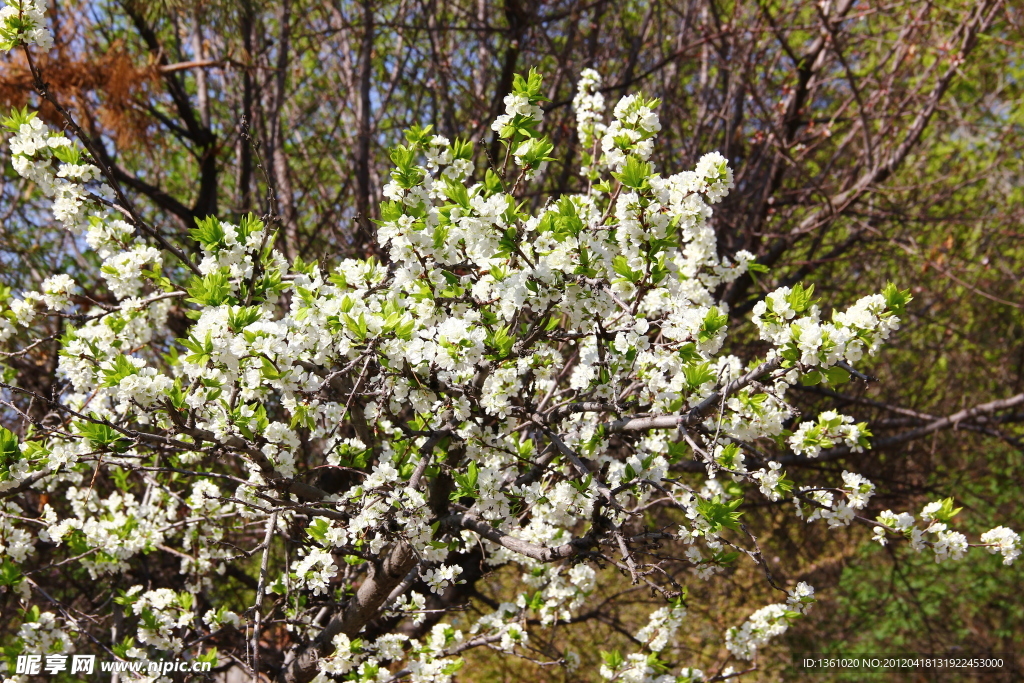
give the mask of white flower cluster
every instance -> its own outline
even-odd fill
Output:
[[[642,160],[648,160],[653,150],[653,138],[661,129],[660,121],[655,109],[657,101],[645,99],[638,95],[626,95],[615,105],[613,112],[614,119],[606,128],[601,139],[602,156],[601,163],[605,166],[620,171],[624,168],[628,155],[634,155]],[[581,81],[581,87],[587,85]]]
[[[526,593],[517,597],[516,606],[521,610],[531,607],[537,612],[543,625],[552,625],[558,621],[569,622],[588,597],[596,589],[596,573],[593,568],[584,563],[573,565],[566,573],[561,566],[534,565],[530,573],[524,573],[522,579],[524,583],[537,589],[532,598],[533,602],[528,601]]]
[[[539,122],[544,118],[543,110],[526,96],[521,94],[510,94],[504,96],[505,113],[499,115],[491,125],[491,129],[497,132],[501,131],[517,117]]]
[[[734,187],[733,172],[726,158],[718,152],[713,152],[703,156],[698,163],[695,170],[696,176],[703,182],[700,190],[712,204],[717,203],[728,194],[730,190]]]
[[[866,507],[870,499],[874,494],[875,488],[874,484],[861,475],[843,470],[841,475],[844,483],[843,489],[847,497],[849,507],[855,510],[861,510]]]
[[[882,526],[876,526],[873,531],[874,539],[883,546],[887,544],[886,533],[886,527],[891,530],[900,533],[908,533],[913,527],[915,523],[915,519],[912,514],[905,512],[895,514],[890,510],[886,510],[879,514],[876,519]]]
[[[4,502],[3,515],[0,519],[0,555],[8,556],[17,563],[23,562],[28,555],[35,552],[34,546],[31,535],[23,529],[16,526],[13,520],[23,515],[23,509],[11,500]]]
[[[761,493],[774,502],[780,500],[785,493],[785,490],[780,489],[779,484],[785,478],[785,473],[781,471],[781,464],[775,461],[771,461],[768,468],[762,468],[751,473],[751,477],[758,482]]]
[[[461,668],[461,660],[446,657],[446,650],[463,642],[464,638],[462,632],[442,623],[434,626],[423,642],[403,634],[386,634],[369,643],[361,639],[352,640],[344,633],[336,635],[332,641],[333,650],[325,657],[318,659],[318,675],[313,679],[314,683],[326,683],[346,674],[356,674],[345,680],[353,680],[384,683],[393,679],[386,663],[390,661],[400,662],[416,653],[417,659],[406,661],[405,668],[412,683],[450,683],[453,674]]]
[[[44,506],[42,518],[48,526],[38,534],[41,541],[58,544],[71,540],[90,551],[80,561],[94,578],[104,574],[113,574],[126,571],[129,567],[128,560],[135,556],[163,543],[169,527],[175,516],[176,506],[169,503],[167,494],[159,490],[151,491],[142,504],[130,493],[115,492],[104,498],[90,487],[80,488],[72,485],[63,493],[75,516],[59,519],[56,509],[51,505]]]
[[[493,612],[486,614],[475,622],[470,630],[471,634],[486,634],[491,637],[500,638],[500,648],[506,652],[511,652],[519,645],[528,645],[529,635],[522,623],[526,610],[525,605],[518,605],[514,603],[501,603]]]
[[[206,612],[203,616],[203,622],[215,631],[227,626],[237,629],[241,627],[242,623],[241,617],[236,612],[222,608],[217,610],[211,609]]]
[[[37,444],[25,443],[18,443],[17,436],[7,428],[0,427],[0,493],[21,485],[32,476],[48,468],[56,470],[63,464],[59,455],[56,463],[50,465],[54,459],[51,454]],[[70,452],[66,460],[77,459],[74,452]],[[68,453],[68,448],[63,450]]]
[[[810,487],[801,487],[801,495],[808,499],[811,510],[809,514],[805,512],[802,502],[798,499],[796,512],[799,517],[805,517],[808,523],[824,518],[830,527],[834,528],[847,526],[854,520],[856,511],[864,510],[874,493],[875,485],[861,475],[844,470],[842,473],[843,487],[837,491],[846,497],[836,502],[832,491]]]
[[[932,545],[936,562],[942,562],[948,559],[961,560],[964,556],[968,549],[968,542],[966,537],[963,533],[946,529],[946,524],[936,522],[929,526],[928,531],[936,534],[936,538]]]
[[[819,308],[812,300],[813,288],[793,287],[781,287],[756,304],[753,310],[753,321],[760,331],[762,340],[770,341],[781,349],[780,354],[785,358],[810,366],[826,369],[843,360],[855,362],[861,359],[865,351],[874,354],[891,333],[899,328],[900,318],[893,313],[885,296],[876,294],[862,298],[844,312],[836,311],[831,322],[821,322]]]
[[[122,604],[130,605],[132,613],[140,617],[136,641],[141,644],[153,646],[159,649],[180,652],[183,646],[183,639],[173,633],[189,627],[196,618],[193,608],[195,597],[191,592],[176,592],[167,588],[144,591],[140,584],[129,589],[119,600]]]
[[[53,216],[73,233],[85,232],[90,225],[89,215],[105,218],[112,216],[108,210],[96,208],[88,196],[86,184],[100,176],[99,168],[83,160],[84,153],[63,134],[50,131],[34,113],[28,113],[21,116],[16,111],[13,117],[4,123],[15,131],[10,141],[14,168],[22,176],[36,183],[45,195],[53,198]],[[96,194],[109,201],[113,199],[113,192],[107,185],[101,185],[95,189]],[[53,172],[53,161],[59,161],[57,173]]]
[[[788,593],[787,604],[794,611],[804,614],[809,610],[811,605],[817,600],[814,597],[815,593],[815,589],[805,582],[801,581]]]
[[[162,255],[157,249],[143,245],[136,245],[127,250],[115,253],[106,258],[103,263],[102,274],[112,294],[119,299],[123,299],[138,296],[144,284],[144,277],[143,272],[148,265],[159,272],[162,261]]]
[[[52,34],[45,27],[45,19],[46,5],[44,0],[7,0],[5,6],[0,9],[0,49],[7,51],[18,45],[35,45],[47,52],[53,45]]]
[[[726,632],[726,648],[739,659],[752,660],[760,649],[767,645],[771,640],[783,634],[795,619],[806,612],[814,601],[814,588],[801,581],[790,593],[786,604],[772,604],[758,610],[753,614],[739,627],[733,627]]]
[[[68,627],[75,624],[66,624],[66,619],[60,617],[49,611],[41,612],[38,607],[33,607],[23,619],[16,636],[26,652],[37,653],[46,653],[50,652],[71,653],[76,650]]]
[[[456,577],[462,573],[462,568],[457,566],[449,566],[441,564],[437,569],[432,568],[427,570],[423,575],[423,580],[430,588],[431,592],[437,594],[441,594],[451,585],[464,582],[456,581]]]
[[[65,310],[70,306],[70,302],[69,298],[74,289],[75,285],[73,279],[69,275],[63,274],[59,274],[50,277],[44,280],[41,286],[41,290],[43,295],[42,299],[47,308],[54,311],[60,311]]]
[[[1019,543],[1020,545],[1020,536],[1015,532],[1008,528],[1000,526],[992,529],[981,535],[980,540],[981,543],[987,545],[990,553],[1001,553],[1003,557],[1003,564],[1008,565],[1012,564],[1020,554]]]
[[[584,69],[581,73],[577,88],[572,104],[577,123],[578,134],[584,157],[581,167],[581,172],[586,176],[597,172],[591,166],[598,141],[603,137],[606,127],[603,121],[605,109],[605,97],[598,91],[601,84],[601,75],[593,69]]]
[[[899,534],[906,538],[914,551],[921,552],[928,548],[933,550],[936,562],[963,559],[968,551],[971,544],[963,533],[948,528],[948,524],[961,508],[953,508],[953,498],[948,498],[941,501],[930,502],[922,509],[921,520],[927,524],[924,528],[917,526],[915,516],[906,512],[897,514],[888,509],[877,516],[873,539],[883,546],[888,542],[887,533]],[[1002,553],[1004,564],[1011,565],[1020,554],[1018,547],[1020,539],[1017,533],[1001,525],[984,533],[979,538],[979,545],[988,549],[990,553]]]
[[[331,579],[337,575],[338,568],[331,551],[319,548],[310,548],[302,559],[296,561],[292,566],[292,572],[300,578],[304,583],[305,588],[311,590],[314,596],[324,594],[329,591],[328,585]]]
[[[98,181],[100,170],[87,161],[83,150],[61,133],[50,131],[34,113],[16,111],[3,124],[14,132],[10,140],[13,166],[19,174],[37,184],[44,194],[53,200],[53,216],[74,234],[84,234],[87,242],[103,259],[101,273],[114,295],[121,299],[138,295],[144,285],[143,265],[151,264],[159,271],[161,260],[160,251],[144,245],[129,246],[134,229],[98,199],[109,202],[114,199],[114,192],[106,185]],[[48,277],[42,284],[40,292],[28,292],[21,298],[8,301],[9,315],[0,317],[0,341],[9,338],[18,326],[30,326],[36,315],[36,303],[41,302],[51,311],[67,311],[71,305],[70,297],[75,287],[73,279],[64,273]],[[157,307],[155,311],[168,310],[165,304]],[[54,161],[59,166],[54,173]]]
[[[785,604],[773,604],[760,609],[750,616],[748,620],[739,627],[733,627],[726,632],[726,647],[734,655],[742,659],[751,660],[756,656],[758,650],[768,644],[770,640],[784,633],[789,627],[789,620],[786,616],[790,611]]]
[[[794,453],[811,458],[817,457],[823,449],[831,448],[840,443],[847,445],[853,452],[862,452],[868,444],[867,438],[871,435],[866,423],[853,424],[853,418],[830,409],[819,414],[817,422],[806,421],[802,422],[788,441]]]
[[[604,678],[611,681],[620,681],[624,683],[676,683],[678,677],[668,674],[658,674],[656,668],[652,666],[648,656],[642,653],[634,653],[626,656],[623,661],[612,664],[607,663],[601,666],[600,675]]]
[[[636,639],[644,644],[651,652],[661,652],[675,636],[686,615],[686,609],[680,606],[664,606],[652,613],[647,624],[636,634]]]

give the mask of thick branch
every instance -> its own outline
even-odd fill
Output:
[[[657,429],[669,429],[691,424],[697,424],[716,406],[721,403],[723,396],[727,396],[743,388],[760,377],[778,368],[782,361],[781,356],[760,365],[746,374],[730,382],[722,389],[713,393],[686,413],[675,415],[666,415],[638,418],[629,418],[606,423],[607,433],[616,433]]]
[[[403,541],[398,541],[383,561],[375,565],[342,612],[333,618],[313,643],[284,666],[278,679],[280,683],[307,683],[317,675],[319,658],[329,654],[333,648],[332,641],[339,634],[355,637],[371,619],[375,617],[392,592],[419,560],[412,548]]]
[[[593,545],[593,540],[589,535],[579,538],[553,548],[542,546],[516,538],[493,527],[484,520],[466,513],[454,513],[443,520],[442,525],[458,526],[472,531],[484,538],[507,549],[529,558],[546,563],[568,558],[576,555]]]

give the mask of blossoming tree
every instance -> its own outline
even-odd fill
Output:
[[[792,481],[785,464],[871,448],[870,426],[831,410],[803,421],[786,398],[794,384],[839,386],[896,330],[910,296],[893,285],[826,316],[808,286],[780,287],[755,306],[752,323],[765,351],[758,359],[729,354],[723,287],[745,273],[764,271],[747,252],[719,255],[709,218],[734,183],[726,158],[710,152],[692,170],[662,175],[648,161],[660,126],[654,101],[627,95],[607,115],[597,72],[586,70],[575,99],[585,192],[529,202],[523,191],[556,151],[542,131],[541,76],[518,76],[494,127],[505,155],[483,166],[470,144],[414,127],[395,150],[377,235],[387,259],[289,264],[275,248],[271,216],[200,220],[191,232],[195,247],[176,246],[141,218],[89,148],[95,142],[54,130],[26,110],[6,118],[15,170],[52,199],[53,217],[91,251],[115,305],[76,297],[76,271],[48,276],[38,291],[0,292],[0,340],[7,360],[47,341],[45,322],[60,320],[59,390],[48,396],[19,385],[8,372],[0,386],[9,427],[0,430],[0,601],[21,608],[20,627],[7,654],[83,651],[124,660],[186,657],[242,666],[254,680],[449,681],[461,668],[460,654],[478,646],[576,670],[579,654],[552,646],[543,633],[573,624],[594,608],[596,584],[613,568],[660,599],[628,652],[606,651],[597,676],[610,681],[711,681],[734,677],[815,601],[811,585],[779,586],[742,518],[745,503],[766,500],[831,527],[868,524],[881,544],[900,539],[940,560],[962,560],[972,546],[1014,562],[1018,534],[999,526],[972,541],[950,526],[958,511],[950,498],[929,504],[918,516],[906,511],[864,515],[875,486],[861,474],[845,471],[840,481]],[[711,582],[743,561],[754,564],[779,598],[720,635],[727,657],[716,672],[690,667],[674,649],[675,635],[688,622],[686,580]],[[50,46],[39,0],[12,0],[0,14],[5,49]],[[471,620],[460,609],[483,574],[501,567],[522,573],[523,592]],[[86,572],[106,593],[86,611],[50,585],[69,566]],[[250,585],[251,602],[243,610],[213,589],[225,573]],[[176,563],[175,583],[149,579],[147,565]]]

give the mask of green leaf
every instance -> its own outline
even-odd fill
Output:
[[[77,421],[74,426],[77,433],[82,437],[86,439],[95,447],[105,448],[120,453],[125,452],[130,445],[129,441],[119,432],[108,425],[96,422],[89,422]]]
[[[368,334],[368,328],[364,313],[360,313],[358,318],[354,318],[346,313],[341,315],[340,318],[343,322],[347,330],[359,341],[365,341]]]
[[[450,494],[450,497],[453,501],[463,497],[475,498],[477,495],[477,485],[479,473],[478,465],[475,461],[471,461],[467,468],[467,472],[463,474],[455,474],[454,479],[458,489]]]
[[[727,469],[733,469],[736,463],[736,459],[740,452],[740,448],[738,444],[732,443],[728,443],[723,449],[716,459],[721,466]]]
[[[683,367],[684,377],[690,390],[696,390],[704,384],[711,381],[715,380],[717,376],[715,371],[711,366],[710,361],[700,363],[691,363]]]
[[[212,360],[213,348],[211,333],[208,332],[204,342],[199,342],[195,337],[190,335],[189,339],[178,339],[177,341],[184,346],[187,350],[191,352],[185,359],[186,362],[200,365],[204,365]]]
[[[614,671],[623,664],[624,660],[618,649],[609,651],[600,650],[600,655],[606,666],[607,666]]]
[[[289,427],[294,430],[298,425],[309,429],[315,429],[315,409],[307,404],[301,403],[297,403],[293,410],[293,413],[290,422]]]
[[[443,176],[443,180],[445,189],[445,193],[448,199],[460,207],[467,210],[471,209],[469,192],[464,184],[447,176]]]
[[[398,145],[390,150],[389,155],[396,168],[391,173],[392,178],[404,189],[409,189],[422,182],[424,175],[422,170],[416,164],[417,153],[414,148]]]
[[[893,283],[888,282],[882,294],[885,299],[887,308],[896,315],[902,317],[905,315],[905,307],[912,299],[909,289],[900,291]]]
[[[231,330],[236,333],[251,324],[259,320],[261,316],[261,309],[257,306],[249,306],[247,307],[233,307],[229,312],[228,325]]]
[[[499,360],[508,357],[516,341],[516,337],[511,332],[509,326],[504,326],[499,328],[489,335],[486,341],[486,346],[494,350],[494,352],[486,357],[493,360]]]
[[[700,361],[701,357],[696,348],[696,344],[692,342],[687,342],[678,349],[677,353],[684,364],[688,364]]]
[[[16,587],[22,581],[22,574],[18,566],[13,563],[9,558],[5,557],[0,565],[0,586],[7,587]]]
[[[631,283],[635,284],[641,280],[643,276],[643,272],[632,270],[628,263],[627,258],[620,254],[613,259],[612,265],[615,272]]]
[[[404,215],[404,203],[397,201],[388,200],[380,203],[379,208],[380,219],[376,221],[379,224],[384,224],[396,221]],[[345,287],[344,277],[341,273],[336,273],[330,277],[330,281],[341,287]],[[340,278],[341,282],[335,282],[336,277]]]
[[[189,230],[190,236],[208,250],[212,251],[217,249],[221,249],[227,246],[225,240],[226,234],[218,218],[214,216],[210,216],[201,219],[195,218],[196,227]]]
[[[542,95],[542,90],[543,80],[539,71],[535,68],[531,68],[526,78],[518,73],[514,74],[512,90],[514,94],[525,96],[532,103],[547,101]]]
[[[647,657],[645,664],[657,674],[666,674],[670,669],[669,665],[661,660],[660,659],[658,653],[650,653]]]
[[[196,276],[192,277],[188,284],[187,291],[190,296],[185,301],[207,306],[218,306],[228,301],[231,291],[231,284],[227,273],[221,270],[206,275],[201,279]]]
[[[799,283],[792,288],[786,298],[792,309],[798,314],[803,312],[818,301],[813,298],[814,290],[814,284],[806,287]]]
[[[113,467],[108,471],[114,480],[115,484],[119,490],[126,492],[130,489],[130,485],[128,479],[131,471],[118,467]]]
[[[728,319],[727,315],[720,312],[718,308],[713,306],[708,311],[698,331],[698,342],[703,344],[708,342],[716,336],[719,330],[726,326]]]
[[[954,498],[949,497],[942,500],[940,509],[933,514],[934,518],[942,522],[947,523],[962,510],[962,507],[954,508]]]
[[[485,196],[489,197],[500,192],[504,191],[504,185],[502,179],[491,169],[486,170],[484,180],[484,192]]]
[[[113,645],[112,650],[116,656],[122,659],[127,659],[127,651],[135,647],[135,641],[133,636],[126,636],[121,642]],[[119,601],[122,598],[115,598],[115,602]],[[122,602],[121,602],[118,604],[127,604]]]
[[[434,229],[433,239],[432,242],[435,249],[442,249],[448,240],[450,229],[450,224],[439,224]]]
[[[514,155],[522,166],[532,168],[536,168],[546,161],[554,161],[556,158],[549,156],[553,149],[553,143],[545,136],[543,137],[531,138],[522,143],[515,151]]]
[[[739,518],[744,513],[735,511],[743,502],[741,498],[737,498],[724,503],[720,502],[720,497],[716,496],[710,500],[701,499],[697,501],[697,511],[709,524],[711,531],[717,532],[723,528],[727,528],[735,530],[739,528]]]
[[[816,370],[807,373],[800,378],[801,384],[805,386],[813,386],[822,382],[822,373]]]
[[[65,163],[73,165],[78,165],[82,159],[81,151],[75,145],[68,145],[64,146],[59,146],[51,149],[54,157]]]
[[[442,675],[452,676],[464,667],[465,662],[461,657],[446,663],[442,670]]]
[[[457,159],[472,160],[474,153],[474,143],[470,140],[460,138],[456,138],[450,148],[453,159]]]
[[[427,145],[432,137],[432,133],[433,125],[422,126],[414,125],[407,129],[404,133],[405,138],[410,146],[415,147]]]
[[[280,371],[274,363],[269,359],[264,356],[261,360],[261,373],[263,377],[269,380],[280,380],[286,377],[290,374],[291,370]]]
[[[611,175],[625,186],[634,189],[640,190],[645,188],[652,173],[652,165],[643,161],[638,157],[631,155],[627,157],[625,166],[621,172],[613,172]]]
[[[105,378],[101,386],[108,387],[115,387],[119,385],[121,381],[127,377],[138,374],[139,368],[126,356],[120,353],[113,361],[111,368],[102,370]]]
[[[585,497],[589,496],[589,489],[593,479],[593,474],[588,474],[583,480],[568,480],[569,485],[573,487],[579,494]]]
[[[8,470],[12,464],[21,458],[21,453],[17,436],[12,432],[4,427],[0,426],[0,467],[4,470]]]
[[[27,106],[21,109],[13,108],[8,118],[0,120],[0,125],[13,132],[17,132],[23,124],[29,123],[36,118],[36,112],[30,111]]]
[[[497,255],[504,257],[510,256],[518,247],[517,239],[517,231],[515,226],[511,226],[504,231],[499,244]],[[531,280],[526,283],[529,289],[532,282],[533,285],[531,291],[536,292],[536,284]]]
[[[850,373],[846,370],[838,366],[834,366],[823,371],[826,382],[830,385],[837,386],[846,383],[850,381]]]
[[[326,533],[330,530],[330,525],[325,518],[318,518],[317,520],[306,528],[307,534],[323,545],[327,546]]]
[[[766,265],[751,261],[748,264],[748,271],[754,273],[766,273],[770,272],[770,268]]]
[[[265,226],[262,220],[257,216],[251,212],[242,216],[237,231],[240,241],[246,241],[252,234],[263,230]]]

